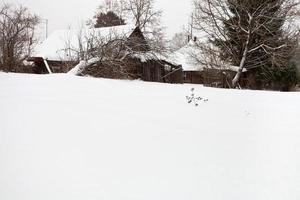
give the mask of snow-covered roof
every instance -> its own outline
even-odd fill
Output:
[[[205,56],[202,56],[203,59],[206,55],[198,48],[196,43],[194,41],[190,41],[187,45],[178,50],[173,53],[170,57],[175,63],[182,65],[183,72],[184,71],[201,71],[205,68],[207,68],[207,66],[202,65],[196,60],[201,58],[199,58],[199,55],[203,55]],[[228,70],[232,71],[237,72],[239,67],[237,66],[233,66],[228,63],[223,62],[222,68],[217,68],[216,66],[216,69]],[[206,43],[203,38],[200,42],[204,42]],[[244,69],[243,71],[244,73],[248,70]]]
[[[182,65],[183,71],[199,71],[203,69],[203,66],[199,65],[196,61],[192,56],[193,55],[199,51],[196,47],[195,43],[192,41],[190,41],[187,45],[176,51],[170,57],[173,61],[181,65]]]
[[[101,28],[81,29],[75,29],[59,30],[55,31],[45,40],[35,48],[34,53],[31,57],[41,57],[48,60],[61,61],[72,61],[77,54],[75,50],[79,50],[79,39],[85,47],[87,44],[87,39],[90,36],[95,36],[103,38],[107,38],[111,36],[129,36],[135,28],[133,25],[122,25],[118,26]]]

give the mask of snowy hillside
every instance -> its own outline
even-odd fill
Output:
[[[206,88],[201,86],[160,84],[135,81],[123,81],[77,77],[69,75],[47,75],[43,76],[0,73],[0,200],[242,200],[300,200],[300,93],[285,93],[229,90]],[[198,102],[199,106],[188,104],[186,97],[195,86],[195,95],[208,100]]]

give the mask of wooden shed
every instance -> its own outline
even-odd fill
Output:
[[[84,76],[87,75],[95,77],[109,78],[114,79],[127,79],[132,80],[139,79],[145,81],[151,82],[172,83],[183,83],[182,68],[180,65],[175,65],[165,60],[150,59],[145,61],[140,59],[136,57],[128,57],[123,62],[119,63],[114,63],[117,65],[113,66],[105,61],[85,67],[83,71],[79,74]]]
[[[124,48],[120,56],[122,58],[118,61],[111,62],[111,60],[103,59],[99,62],[85,67],[80,73],[80,75],[87,75],[95,77],[99,77],[117,79],[139,79],[145,81],[153,82],[172,83],[183,83],[182,67],[174,63],[169,62],[166,57],[158,53],[152,51],[139,27],[136,27],[128,37],[123,47]]]
[[[150,60],[146,62],[141,64],[141,68],[142,72],[141,75],[141,79],[145,81],[155,82],[174,83],[183,83],[182,71],[182,67],[179,65],[175,65],[165,60]]]
[[[198,49],[195,44],[195,41],[190,41],[187,45],[181,48],[174,52],[172,56],[174,61],[182,66],[182,70],[183,82],[186,83],[199,84],[203,84],[204,82],[203,71],[203,67],[196,61],[195,60],[192,55],[198,52]]]
[[[26,60],[34,63],[33,72],[37,74],[60,73],[66,73],[74,67],[74,66],[79,63],[76,61],[67,61],[49,60],[45,59],[42,57],[31,57]]]
[[[200,71],[183,71],[183,75],[184,83],[199,84],[203,84],[204,82],[203,70],[198,70]]]

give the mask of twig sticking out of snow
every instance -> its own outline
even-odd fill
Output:
[[[209,100],[200,96],[196,96],[194,92],[196,90],[193,88],[191,88],[191,92],[190,96],[186,96],[187,101],[190,105],[191,103],[195,105],[193,106],[199,106],[199,103],[202,102],[207,103]]]

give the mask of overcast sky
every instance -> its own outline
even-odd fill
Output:
[[[62,29],[67,29],[71,24],[71,27],[77,27],[81,23],[92,17],[97,7],[101,4],[102,0],[0,0],[0,1],[5,2],[17,4],[21,4],[29,8],[33,12],[44,18],[49,20],[49,30],[50,34],[53,30]],[[163,17],[163,24],[167,27],[166,31],[168,36],[170,36],[179,31],[182,30],[183,26],[188,24],[189,17],[191,10],[191,0],[156,0],[156,8],[164,10]]]

